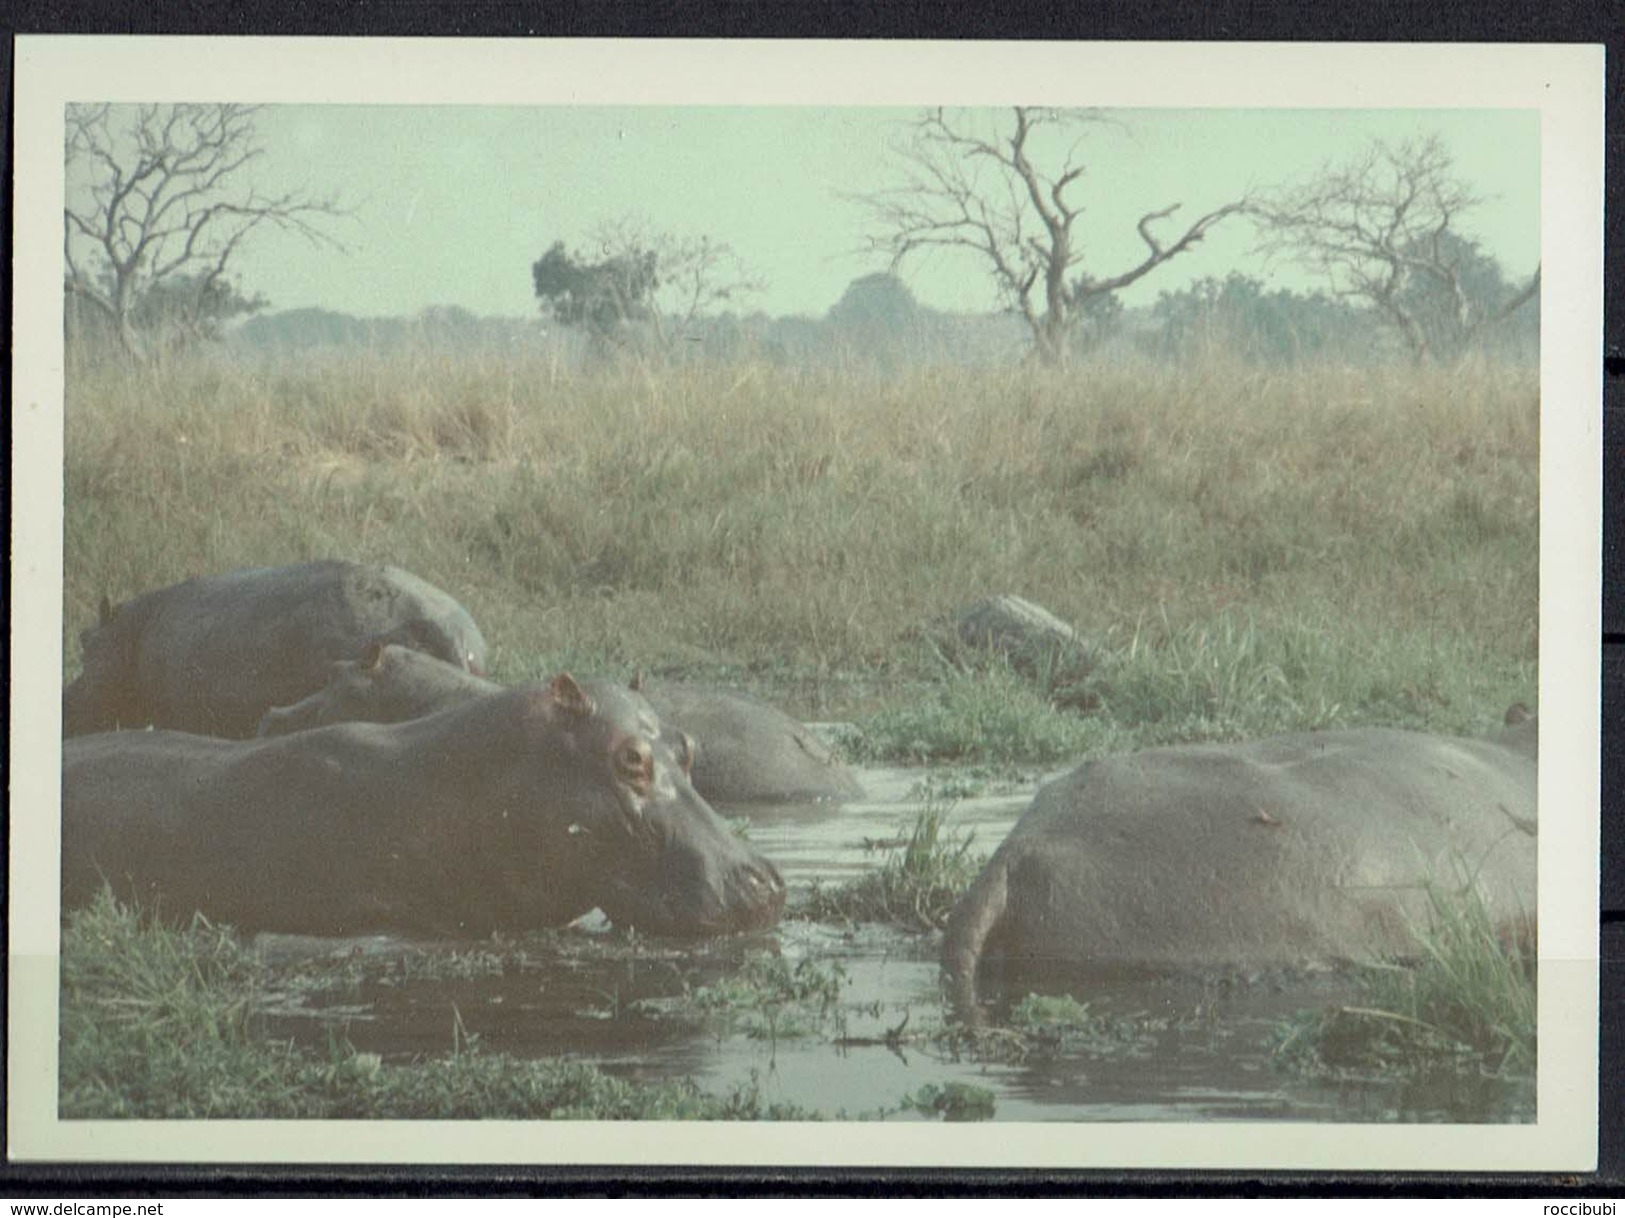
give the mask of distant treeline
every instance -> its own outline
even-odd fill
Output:
[[[457,306],[436,306],[409,317],[362,318],[318,307],[264,312],[213,327],[202,339],[242,350],[283,351],[362,348],[378,351],[441,346],[466,351],[543,353],[568,366],[586,366],[623,356],[664,361],[765,362],[788,367],[864,367],[886,372],[917,365],[1001,366],[1020,362],[1031,350],[1030,333],[1013,314],[953,314],[922,306],[896,276],[878,273],[855,280],[824,317],[726,313],[656,330],[628,323],[606,337],[539,318],[482,317]],[[1225,357],[1272,367],[1315,361],[1361,364],[1408,359],[1401,337],[1375,311],[1329,295],[1270,288],[1258,279],[1234,272],[1224,279],[1202,279],[1177,292],[1164,292],[1151,307],[1127,308],[1110,296],[1087,312],[1073,335],[1073,355],[1084,358],[1146,359],[1165,363]],[[1433,350],[1443,359],[1478,352],[1524,363],[1536,360],[1539,347],[1539,308],[1536,300],[1453,344],[1446,306],[1417,311],[1433,330]],[[91,348],[112,337],[97,315],[69,302],[69,335]],[[1511,291],[1499,283],[1489,291]]]

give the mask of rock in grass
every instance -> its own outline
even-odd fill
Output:
[[[987,597],[959,609],[954,616],[954,634],[961,648],[997,656],[1019,672],[1031,677],[1049,677],[1065,667],[1074,677],[1089,667],[1086,646],[1073,628],[1045,608],[1018,596],[1003,594]]]

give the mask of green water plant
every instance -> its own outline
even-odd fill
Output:
[[[949,912],[980,870],[986,859],[972,850],[975,835],[948,827],[952,804],[929,798],[919,809],[878,868],[838,886],[815,885],[799,912],[814,920],[886,923],[917,931],[938,930],[945,924]]]
[[[774,953],[755,956],[726,978],[695,990],[683,1006],[696,1010],[716,1025],[719,1034],[740,1033],[755,1039],[777,1040],[814,1034],[839,1015],[839,1005],[849,978],[839,962],[807,958],[794,963]]]
[[[943,1084],[927,1084],[903,1099],[903,1105],[924,1115],[952,1122],[993,1120],[996,1112],[995,1093],[988,1088],[956,1081]]]
[[[1344,1075],[1410,1073],[1446,1068],[1515,1079],[1534,1077],[1537,1057],[1537,970],[1531,942],[1506,939],[1493,923],[1477,889],[1470,884],[1430,884],[1428,923],[1416,931],[1420,956],[1415,962],[1368,962],[1356,971],[1361,1000],[1301,1014],[1281,1027],[1275,1052],[1277,1060],[1295,1069]]]
[[[756,1079],[721,1094],[706,1093],[687,1080],[643,1084],[618,1078],[590,1063],[567,1060],[529,1060],[489,1051],[453,1017],[447,1052],[409,1061],[388,1061],[375,1053],[357,1052],[337,1030],[329,1030],[324,1052],[265,1037],[257,1010],[270,985],[269,969],[230,931],[197,919],[184,930],[152,926],[104,892],[91,906],[71,914],[63,927],[59,1110],[64,1119],[364,1118],[369,1119],[814,1119],[818,1113],[766,1099]],[[816,990],[829,983],[802,978],[803,989]]]

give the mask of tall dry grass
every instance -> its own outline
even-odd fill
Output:
[[[1532,694],[1537,605],[1538,399],[1534,372],[1484,365],[1446,370],[1326,367],[1269,372],[1218,360],[1199,368],[1087,367],[1071,371],[923,369],[892,378],[747,366],[571,373],[540,359],[424,351],[397,355],[331,354],[281,362],[199,358],[155,370],[78,367],[69,376],[66,417],[66,660],[104,593],[116,599],[202,572],[328,555],[395,561],[454,591],[483,623],[502,677],[531,676],[557,664],[755,672],[763,679],[863,674],[873,682],[931,676],[929,656],[912,642],[920,625],[960,603],[1000,590],[1027,596],[1077,624],[1131,678],[1145,657],[1167,660],[1200,684],[1256,651],[1288,681],[1334,683],[1305,695],[1320,711],[1405,703],[1423,720],[1478,725],[1496,700]]]

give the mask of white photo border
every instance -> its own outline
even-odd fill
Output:
[[[1440,1171],[1585,1171],[1596,1167],[1600,624],[1603,49],[1599,46],[1370,44],[1068,43],[347,39],[25,36],[16,39],[13,389],[9,1133],[13,1160],[164,1162],[625,1164],[849,1167],[1137,1168]],[[1529,1125],[1427,1127],[1289,1123],[1055,1124],[942,1125],[525,1122],[61,1121],[57,1119],[58,884],[62,603],[62,110],[69,101],[189,101],[382,105],[590,104],[872,106],[1041,104],[1162,108],[1529,109],[1541,114],[1542,187],[1540,967],[1537,1121]]]

